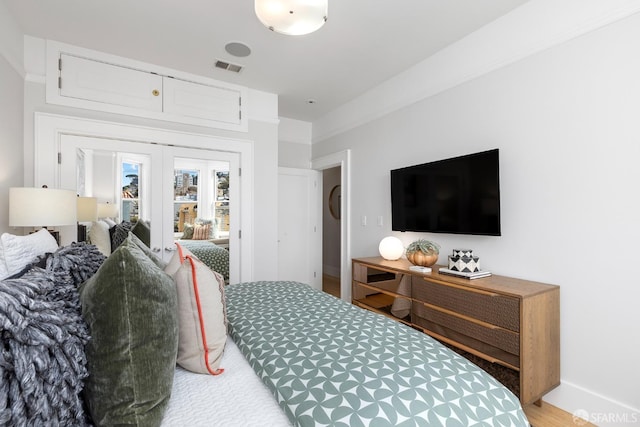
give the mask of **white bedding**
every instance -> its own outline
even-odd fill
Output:
[[[226,370],[223,374],[215,376],[191,373],[179,367],[176,368],[172,393],[162,426],[180,427],[185,426],[195,427],[200,426],[249,427],[277,427],[292,426],[289,421],[266,386],[262,383],[232,340],[228,337],[221,365]]]

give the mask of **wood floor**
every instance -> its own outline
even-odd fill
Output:
[[[574,422],[573,415],[545,402],[544,401],[541,407],[532,404],[524,407],[524,410],[530,422],[533,427],[567,427],[576,426],[595,427],[593,424],[580,421],[580,424]],[[323,275],[323,291],[340,298],[340,279],[333,276]]]
[[[340,296],[340,280],[339,278],[327,275],[323,275],[323,291],[339,298]]]
[[[582,419],[576,419],[577,423],[571,414],[543,401],[543,403],[541,407],[531,404],[524,407],[524,411],[533,427],[565,427],[576,426],[595,427],[595,425],[587,422]]]

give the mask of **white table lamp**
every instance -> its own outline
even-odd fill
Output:
[[[397,260],[403,255],[404,251],[404,247],[401,241],[397,237],[389,236],[382,239],[379,245],[379,252],[381,256],[385,259],[390,260]]]
[[[118,208],[116,204],[106,203],[98,203],[97,210],[97,214],[98,218],[110,218],[115,219],[118,215]]]
[[[77,237],[77,241],[80,242],[86,241],[87,233],[87,226],[79,223],[83,222],[89,222],[96,221],[98,216],[98,207],[97,198],[91,197],[77,197],[77,220],[78,224]]]
[[[45,188],[32,188],[25,187],[21,188],[9,188],[9,225],[12,227],[34,227],[63,226],[76,224],[77,216],[77,204],[75,191],[58,189]],[[57,238],[57,232],[51,233]]]

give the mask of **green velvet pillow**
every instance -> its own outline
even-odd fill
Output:
[[[157,426],[161,423],[171,392],[176,361],[178,340],[177,297],[174,281],[142,252],[129,237],[107,259],[92,278],[83,284],[80,290],[83,316],[89,327],[91,339],[85,348],[88,362],[89,376],[85,381],[85,399],[95,425],[122,425]]]
[[[151,259],[160,269],[164,270],[168,263],[166,262],[153,253],[151,249],[134,234],[130,232],[127,238],[133,243],[137,245],[147,257]]]
[[[134,226],[132,227],[131,232],[137,236],[147,247],[151,247],[150,240],[150,226],[146,221],[142,220],[138,220]]]

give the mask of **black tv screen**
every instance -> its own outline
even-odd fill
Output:
[[[500,214],[499,149],[488,151],[392,170],[391,174],[392,230],[404,231],[484,235],[501,236]]]

